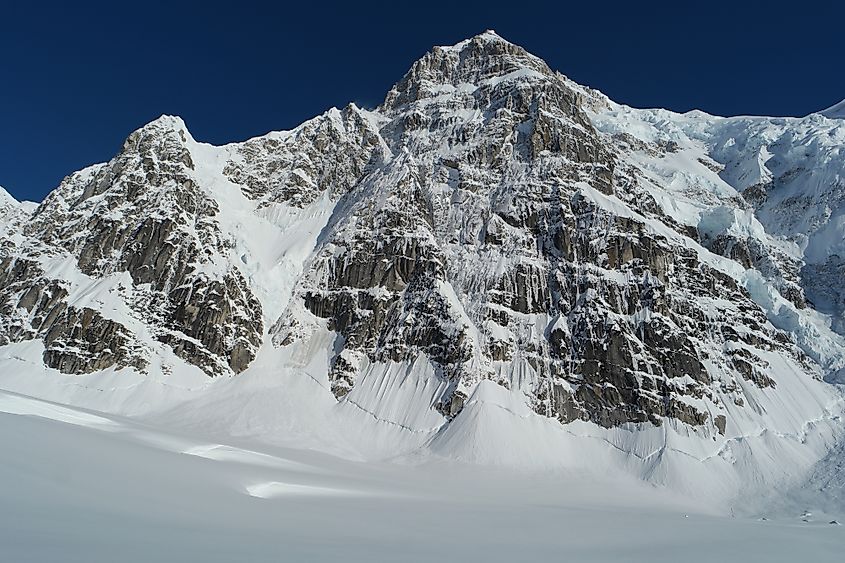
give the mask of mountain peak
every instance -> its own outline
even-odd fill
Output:
[[[181,153],[185,151],[185,143],[193,139],[184,121],[178,116],[162,115],[139,128],[129,135],[124,143],[123,152],[143,152],[157,146],[156,151],[161,151],[166,147],[170,147],[169,151]]]
[[[509,45],[514,45],[505,39],[493,30],[492,29],[488,29],[478,34],[450,46],[445,46],[435,47],[435,49],[452,50],[459,50],[472,43],[480,44],[492,42],[501,43]]]
[[[414,63],[403,79],[394,86],[388,94],[382,107],[383,110],[390,111],[408,103],[432,96],[442,91],[442,86],[452,86],[458,88],[465,86],[481,86],[486,81],[521,71],[527,76],[550,76],[554,74],[546,63],[523,48],[506,40],[491,30],[487,30],[482,33],[451,46],[435,47]]]
[[[139,128],[137,131],[171,131],[188,133],[187,127],[184,121],[181,117],[172,115],[162,114],[162,115]]]
[[[0,206],[14,205],[18,204],[17,200],[6,190],[0,185]]]

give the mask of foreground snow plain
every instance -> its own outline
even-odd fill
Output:
[[[525,561],[548,560],[593,561],[730,561],[750,558],[763,561],[840,561],[845,545],[845,528],[828,522],[842,515],[813,512],[811,490],[784,501],[765,514],[750,506],[724,508],[701,503],[630,477],[600,471],[507,469],[447,460],[359,462],[306,448],[270,444],[200,429],[166,430],[157,424],[62,405],[3,390],[0,394],[0,507],[0,559],[7,561],[123,562],[138,561]]]

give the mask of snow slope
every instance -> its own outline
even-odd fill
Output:
[[[97,412],[120,412],[151,425],[217,440],[225,438],[246,441],[260,448],[283,447],[294,450],[325,452],[344,459],[377,464],[387,461],[410,470],[439,460],[534,474],[565,471],[599,476],[609,481],[639,479],[685,502],[694,502],[702,511],[723,515],[742,511],[747,517],[769,509],[767,500],[773,487],[797,487],[812,464],[834,448],[841,429],[842,400],[807,406],[805,389],[790,389],[788,376],[781,383],[778,401],[769,403],[764,419],[750,416],[737,407],[736,417],[745,417],[745,433],[717,439],[682,423],[669,421],[661,427],[634,425],[608,429],[580,421],[564,426],[529,409],[524,396],[486,380],[476,387],[460,414],[448,424],[425,425],[396,423],[386,411],[383,419],[347,401],[338,403],[331,393],[325,376],[328,359],[307,355],[309,363],[296,369],[273,367],[290,365],[286,350],[265,349],[242,378],[216,380],[196,388],[196,381],[158,380],[113,371],[69,378],[42,372],[34,361],[26,362],[26,356],[39,357],[19,344],[0,358],[0,387],[28,395],[35,394],[57,404],[83,405]],[[382,409],[415,404],[406,399],[404,403],[394,397]],[[813,409],[820,409],[815,420],[799,418]],[[380,389],[377,396],[405,391]]]
[[[574,472],[535,476],[449,463],[431,463],[422,468],[356,463],[313,452],[252,444],[236,440],[210,441],[200,435],[176,432],[4,392],[0,394],[0,446],[7,461],[0,465],[0,504],[14,509],[0,512],[0,544],[4,558],[11,561],[126,562],[159,560],[246,561],[429,561],[433,559],[502,561],[555,559],[563,556],[580,561],[705,561],[750,558],[772,561],[838,561],[845,543],[842,527],[828,524],[830,515],[816,514],[801,520],[803,511],[766,519],[712,515],[699,507],[656,493],[635,480],[608,480]]]

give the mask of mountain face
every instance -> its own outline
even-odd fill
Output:
[[[634,422],[644,429],[664,426],[724,445],[764,429],[801,439],[810,421],[834,419],[840,393],[830,383],[845,365],[845,122],[819,113],[803,118],[721,117],[629,108],[575,83],[516,45],[488,32],[450,47],[437,47],[418,60],[375,109],[335,108],[295,129],[220,147],[197,143],[179,118],[164,116],[131,134],[115,159],[70,175],[37,208],[0,197],[0,345],[39,342],[40,363],[67,375],[120,369],[163,376],[181,370],[249,379],[256,370],[298,372],[324,382],[342,408],[352,409],[408,432],[445,439],[466,425],[469,409],[492,384],[518,398],[521,409],[564,423],[583,421],[613,430]],[[253,365],[261,350],[276,350],[277,363]]]

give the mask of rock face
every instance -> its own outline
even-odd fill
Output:
[[[580,417],[605,426],[676,418],[693,425],[716,424],[719,401],[742,402],[741,381],[768,387],[767,363],[755,350],[775,351],[812,376],[819,374],[785,333],[776,329],[738,281],[702,258],[696,229],[685,229],[663,211],[641,184],[638,170],[624,163],[626,153],[594,129],[586,109],[593,100],[581,89],[520,48],[487,33],[452,48],[437,48],[422,58],[388,94],[378,113],[388,119],[380,131],[393,158],[367,175],[345,196],[344,215],[327,229],[292,302],[276,329],[278,343],[289,344],[294,337],[307,338],[298,306],[318,318],[341,337],[330,375],[333,392],[343,398],[380,363],[409,363],[422,354],[448,384],[433,401],[441,413],[452,414],[476,381],[487,378],[527,393],[537,411],[567,422]],[[747,268],[769,260],[766,247],[745,252]],[[732,258],[722,239],[707,246]],[[769,275],[792,284],[775,266]]]
[[[245,195],[266,205],[274,202],[283,203],[301,208],[313,203],[326,191],[335,200],[352,189],[382,142],[376,125],[371,123],[367,115],[351,104],[341,111],[333,110],[304,124],[291,134],[273,134],[244,142],[236,147],[223,172],[233,182],[239,185]]]
[[[37,338],[43,339],[45,348],[43,356],[44,363],[65,373],[80,374],[108,368],[116,365],[145,368],[146,362],[138,349],[132,345],[131,336],[123,326],[102,316],[93,309],[68,306],[66,299],[68,292],[59,281],[46,279],[38,263],[24,259],[14,259],[7,257],[0,261],[0,313],[2,317],[0,324],[0,345]]]
[[[193,159],[187,147],[188,137],[181,120],[164,117],[129,135],[121,153],[107,164],[94,166],[70,176],[37,208],[20,230],[25,238],[20,252],[29,266],[21,266],[21,260],[4,259],[7,280],[21,284],[20,277],[41,259],[69,256],[82,276],[102,279],[126,271],[132,291],[126,302],[133,315],[151,326],[154,338],[169,345],[175,353],[211,374],[242,371],[254,356],[262,337],[261,308],[240,271],[222,264],[220,257],[230,245],[215,221],[219,205],[196,184]],[[64,320],[67,348],[97,342],[97,332],[131,342],[132,338],[120,324],[92,322],[85,310]],[[53,359],[66,371],[77,373],[115,365],[140,365],[138,361],[127,362],[113,350],[94,360]],[[67,307],[58,282],[54,279],[44,285],[49,297],[42,298],[45,307]],[[38,319],[42,303],[32,313],[31,289],[15,303],[12,294],[8,307],[27,310]],[[60,358],[52,349],[56,328],[47,326],[44,339],[50,358]],[[17,286],[6,286],[4,292],[13,292]],[[38,322],[30,328],[39,331]]]
[[[778,377],[816,379],[845,365],[841,337],[827,329],[813,308],[823,292],[818,279],[835,280],[843,268],[837,255],[811,262],[797,248],[803,224],[781,221],[773,233],[771,217],[791,213],[799,203],[772,196],[788,175],[745,174],[747,151],[728,150],[749,127],[804,127],[812,124],[735,123],[701,114],[680,115],[620,107],[599,93],[577,85],[522,49],[489,32],[449,47],[437,47],[417,61],[375,110],[334,109],[294,130],[217,148],[195,142],[179,118],[163,117],[131,134],[115,159],[71,175],[33,211],[9,203],[4,214],[0,256],[0,344],[41,338],[46,365],[73,374],[117,366],[143,370],[163,346],[210,375],[237,374],[248,368],[261,346],[325,352],[328,384],[338,400],[399,424],[413,424],[389,408],[400,394],[446,422],[456,415],[479,382],[488,379],[522,394],[536,412],[567,423],[580,418],[608,428],[627,423],[663,424],[668,418],[725,435],[736,409],[751,409],[748,393],[778,392]],[[841,312],[843,287],[834,283],[824,295],[824,313]],[[813,117],[820,132],[833,128],[823,116]],[[89,299],[98,290],[109,298]]]

